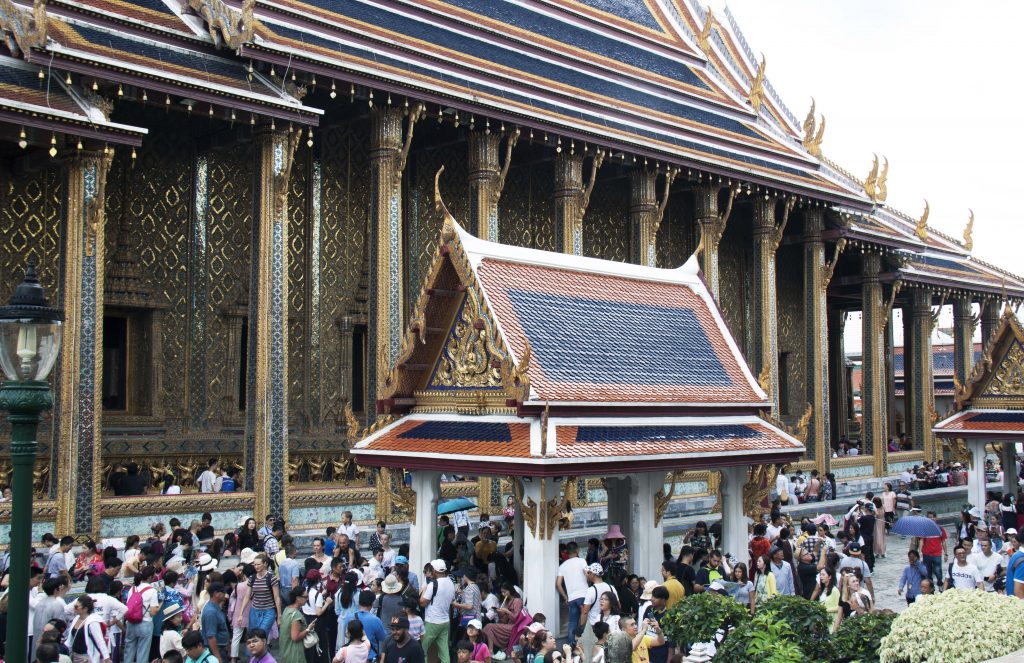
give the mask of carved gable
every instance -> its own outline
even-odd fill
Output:
[[[484,311],[476,288],[470,288],[466,292],[445,343],[437,359],[427,388],[433,390],[470,389],[502,389],[500,365],[506,354],[499,350],[494,321]]]
[[[999,363],[995,364],[990,378],[981,395],[986,396],[1014,396],[1024,398],[1024,347],[1015,338]]]
[[[958,390],[957,399],[958,409],[969,407],[997,407],[1024,408],[1024,329],[1011,309],[1007,307],[980,360],[975,366],[969,382]]]

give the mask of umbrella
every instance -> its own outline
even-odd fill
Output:
[[[830,514],[826,513],[818,516],[811,520],[816,524],[822,524],[823,522],[830,527],[838,524],[838,521]]]
[[[477,508],[477,505],[467,498],[463,497],[458,497],[439,504],[437,511],[438,515],[450,514],[455,512],[469,510]]]
[[[893,525],[891,533],[906,536],[926,537],[941,536],[941,530],[940,526],[930,519],[925,517],[915,516],[903,516]]]

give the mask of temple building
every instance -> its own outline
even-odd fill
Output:
[[[407,517],[391,486],[353,460],[346,447],[400,404],[416,416],[453,409],[472,415],[489,406],[473,394],[433,404],[415,394],[393,399],[391,370],[426,371],[420,362],[401,362],[408,328],[431,337],[448,327],[421,319],[416,299],[433,274],[445,220],[433,203],[438,193],[468,233],[489,243],[672,270],[693,262],[778,428],[788,425],[805,448],[795,466],[833,472],[841,479],[884,476],[945,453],[935,436],[932,328],[942,307],[953,306],[953,376],[962,386],[972,370],[974,326],[989,339],[1005,302],[1024,301],[1024,281],[972,255],[971,219],[960,241],[929,228],[929,209],[909,215],[887,205],[888,160],[855,165],[862,179],[828,159],[825,121],[813,106],[802,121],[786,106],[728,10],[716,15],[697,0],[544,0],[528,3],[487,0],[136,0],[0,0],[0,258],[3,292],[12,292],[29,259],[66,317],[62,351],[53,376],[54,408],[41,429],[33,532],[122,535],[144,531],[154,514],[211,511],[218,529],[235,526],[246,515],[280,514],[299,527],[335,523],[342,507],[364,521]],[[915,448],[890,454],[884,441],[896,429],[893,315],[903,309],[905,425]],[[845,360],[844,324],[850,312],[862,312],[863,413],[856,420]],[[168,474],[185,492],[172,497],[114,496],[110,477],[131,462],[151,479],[153,495]],[[468,495],[496,511],[515,486],[494,474],[440,486],[444,495]],[[674,499],[718,494],[719,470],[686,468],[673,473]],[[239,492],[199,496],[194,484],[210,458],[239,471]],[[862,456],[832,459],[833,443],[844,435],[859,438]],[[607,499],[603,492],[580,477],[579,501]],[[465,374],[452,370],[439,376],[457,393]],[[615,371],[611,358],[594,357],[594,371]],[[11,466],[0,454],[0,485]],[[9,515],[0,507],[0,539]]]

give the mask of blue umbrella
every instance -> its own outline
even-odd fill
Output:
[[[443,515],[477,508],[477,505],[467,498],[463,497],[458,497],[439,504],[437,511],[438,515]]]
[[[898,519],[892,528],[891,532],[895,534],[906,536],[929,537],[941,536],[941,527],[927,517],[915,516],[905,516]]]

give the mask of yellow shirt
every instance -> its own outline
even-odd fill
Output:
[[[655,639],[648,635],[644,635],[639,646],[632,651],[632,663],[650,663],[649,648]]]
[[[669,598],[667,602],[667,607],[671,607],[681,600],[685,597],[685,590],[681,583],[675,577],[671,577],[664,581],[663,585],[669,593]]]

